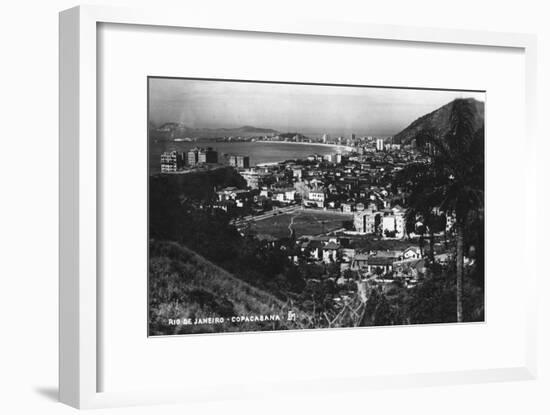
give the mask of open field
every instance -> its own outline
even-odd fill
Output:
[[[251,223],[251,229],[260,234],[267,234],[277,238],[289,237],[292,229],[296,232],[296,238],[305,235],[316,235],[342,228],[344,226],[344,222],[353,220],[353,215],[347,215],[339,213],[328,212],[320,210],[296,210],[295,212],[282,214],[271,217]]]

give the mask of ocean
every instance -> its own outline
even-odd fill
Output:
[[[156,173],[160,171],[160,156],[163,152],[175,150],[185,152],[195,147],[211,147],[218,151],[218,161],[224,164],[224,154],[235,154],[249,156],[251,166],[266,163],[271,163],[294,159],[306,158],[308,155],[317,154],[326,155],[346,152],[347,147],[333,145],[292,143],[278,142],[220,142],[203,140],[199,142],[155,142],[150,144],[149,155],[149,163],[150,173]]]

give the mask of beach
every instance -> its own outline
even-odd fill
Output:
[[[303,145],[310,146],[317,146],[331,148],[338,150],[338,152],[349,152],[353,151],[353,147],[339,144],[321,143],[298,142],[282,141],[259,140],[254,142],[258,143],[281,144]]]

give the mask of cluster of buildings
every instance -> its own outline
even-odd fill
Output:
[[[175,151],[165,152],[160,155],[160,167],[162,173],[174,173],[182,170],[186,167],[194,167],[199,165],[214,164],[218,163],[218,152],[211,147],[203,148],[196,147],[186,152]]]
[[[192,168],[199,165],[218,164],[219,161],[218,152],[211,147],[202,148],[197,147],[185,152],[175,150],[162,153],[160,156],[160,167],[161,173],[172,173],[184,170],[186,168]],[[238,169],[246,169],[250,168],[250,157],[246,155],[239,155],[231,154],[226,156],[226,160],[229,165]]]
[[[354,256],[351,264],[350,269],[364,272],[368,275],[386,275],[391,274],[397,277],[404,277],[407,275],[417,278],[424,270],[425,265],[420,249],[415,246],[410,246],[401,250],[374,251],[359,253]]]
[[[271,135],[261,138],[262,141],[291,142],[312,143],[317,143],[346,146],[350,147],[359,152],[379,152],[400,150],[405,147],[413,148],[415,144],[404,146],[398,142],[394,142],[394,138],[390,137],[357,136],[354,132],[347,136],[338,135],[334,137],[326,133],[317,138],[305,136],[301,134],[293,134]],[[256,141],[257,139],[251,137],[250,141]]]
[[[261,141],[273,141],[323,143],[348,146],[355,156],[349,158],[350,161],[360,161],[367,157],[371,162],[390,161],[396,158],[404,162],[410,161],[411,154],[410,150],[414,148],[414,143],[403,146],[399,143],[394,143],[392,137],[357,137],[354,133],[347,137],[340,136],[332,138],[326,133],[319,139],[310,138],[299,134],[292,136],[286,135],[271,135],[263,137]],[[213,147],[196,147],[186,151],[170,151],[162,153],[160,157],[160,169],[162,173],[172,173],[197,166],[219,163],[219,154]],[[227,164],[238,169],[250,169],[242,175],[249,177],[252,186],[261,186],[261,182],[258,178],[257,170],[251,167],[250,157],[246,155],[231,154],[226,156]],[[339,165],[343,163],[345,156],[341,153],[323,155],[310,155],[306,161],[313,162],[322,161]],[[191,141],[190,137],[176,141]],[[258,139],[252,137],[246,140],[254,141]]]
[[[407,196],[404,190],[395,184],[395,175],[409,164],[428,162],[430,157],[424,152],[416,151],[414,146],[395,143],[391,138],[367,137],[332,138],[325,134],[320,140],[324,143],[341,143],[353,147],[349,153],[313,154],[303,159],[255,166],[251,165],[249,156],[245,154],[224,154],[224,163],[234,168],[241,176],[245,185],[215,189],[215,197],[210,207],[222,210],[230,214],[234,224],[243,235],[253,228],[253,223],[281,214],[294,212],[298,210],[332,212],[342,215],[342,228],[325,231],[325,225],[314,235],[296,235],[291,233],[290,238],[278,238],[270,234],[252,234],[262,241],[287,250],[289,258],[297,264],[315,264],[330,269],[338,268],[337,284],[341,284],[341,290],[348,290],[351,282],[356,283],[358,292],[364,283],[377,285],[389,290],[397,279],[407,287],[413,287],[426,272],[426,259],[419,247],[407,242],[406,209]],[[213,148],[195,148],[185,153],[172,152],[161,154],[161,171],[169,173],[218,162],[218,154]],[[440,244],[434,260],[444,263],[450,260],[449,250]],[[454,217],[446,217],[447,231],[453,226]],[[305,140],[303,136],[297,135],[283,140]],[[281,140],[280,136],[270,136],[268,140]]]
[[[428,160],[426,154],[415,150],[410,145],[402,146],[391,138],[375,137],[356,137],[354,133],[348,138],[355,147],[354,151],[344,154],[339,152],[325,155],[313,154],[303,159],[251,167],[249,155],[233,154],[224,155],[225,163],[237,170],[246,184],[246,189],[218,189],[217,207],[227,211],[239,209],[248,216],[263,213],[274,208],[297,206],[307,209],[320,209],[343,213],[351,218],[352,228],[347,230],[358,235],[370,235],[384,239],[403,239],[406,235],[405,204],[406,196],[401,188],[392,185],[395,174],[412,162],[424,162]],[[218,164],[218,152],[211,147],[203,148],[196,147],[186,152],[171,151],[161,154],[161,173],[172,173],[199,166]],[[455,218],[447,217],[447,231],[452,227]],[[326,133],[320,139],[324,142],[334,142]],[[265,139],[278,140],[282,137],[274,135]],[[298,140],[307,139],[298,134],[294,139]],[[240,215],[238,210],[233,214]]]
[[[229,161],[230,165],[236,167],[245,181],[248,189],[258,194],[256,207],[260,208],[266,199],[280,206],[300,205],[306,208],[336,211],[353,216],[354,231],[360,234],[370,234],[399,239],[405,237],[405,210],[402,206],[405,196],[401,189],[392,189],[392,176],[410,161],[409,151],[391,150],[387,152],[344,155],[340,153],[325,155],[312,154],[303,160],[282,162],[276,164],[250,167],[246,156],[230,156]]]
[[[247,166],[243,161],[240,165],[236,158],[229,164],[237,168],[247,185],[247,189],[219,189],[217,203],[227,210],[227,203],[234,207],[248,207],[245,220],[239,221],[240,225],[269,214],[270,210],[276,208],[283,212],[292,211],[284,209],[317,210],[341,213],[352,226],[316,235],[299,236],[296,242],[300,252],[293,252],[290,258],[296,262],[302,261],[319,264],[337,264],[340,271],[340,282],[345,282],[345,270],[352,272],[355,280],[368,281],[387,285],[400,278],[408,287],[414,286],[426,271],[426,260],[418,247],[406,244],[406,195],[403,189],[394,184],[395,174],[412,162],[428,162],[427,155],[383,138],[366,138],[362,145],[349,154],[311,155],[302,160],[288,161],[266,166]],[[392,249],[372,249],[365,242],[374,240],[389,244]],[[441,245],[435,259],[441,263],[449,260],[449,255]],[[454,224],[454,218],[447,217],[447,230]],[[276,238],[272,238],[271,243],[277,243]]]
[[[226,156],[228,164],[238,170],[249,190],[257,194],[254,208],[260,209],[266,205],[266,199],[278,205],[301,205],[307,208],[337,210],[353,216],[354,230],[361,234],[372,234],[390,238],[401,238],[405,235],[404,210],[401,206],[405,197],[400,189],[392,189],[392,179],[395,173],[419,157],[407,149],[388,146],[381,151],[356,151],[349,154],[336,153],[323,155],[313,154],[302,160],[280,162],[271,165],[251,166],[249,155],[230,155]],[[182,161],[177,161],[177,153],[163,154],[165,171],[172,171],[182,165]],[[379,138],[366,141],[361,149],[366,149],[369,145],[378,146],[385,141]],[[199,150],[198,163],[201,163]]]
[[[297,264],[315,264],[339,270],[337,283],[347,287],[350,280],[389,287],[397,280],[412,288],[426,272],[426,260],[421,249],[406,240],[406,191],[395,184],[395,175],[411,163],[430,162],[425,152],[416,151],[414,144],[395,143],[391,137],[340,137],[332,138],[326,133],[319,140],[324,143],[348,145],[353,149],[345,154],[339,152],[325,155],[313,154],[303,159],[264,165],[252,166],[248,155],[232,154],[225,156],[225,164],[237,170],[246,185],[215,189],[215,197],[210,208],[223,210],[231,215],[234,224],[243,235],[253,222],[296,210],[332,212],[342,215],[343,228],[325,232],[325,226],[316,235],[295,235],[287,239],[268,235],[254,235],[259,239],[288,250],[288,257]],[[161,154],[161,172],[172,173],[198,166],[219,163],[218,154],[213,148],[195,148],[185,152],[174,151]],[[436,248],[435,261],[445,263],[451,260],[450,251],[443,243]],[[297,134],[293,137],[272,135],[263,139],[272,141],[306,141],[307,137]],[[455,218],[451,216],[445,218],[447,231],[452,228]]]
[[[325,235],[320,236],[306,236],[299,238],[298,243],[300,255],[295,254],[291,259],[297,263],[301,261],[328,264],[338,263],[342,276],[346,270],[352,271],[353,280],[374,280],[380,283],[393,282],[396,278],[401,279],[412,286],[425,274],[426,268],[425,260],[419,247],[411,245],[401,248],[395,248],[391,250],[370,250],[361,247],[360,240],[346,235]],[[440,263],[449,259],[444,256],[437,256]]]

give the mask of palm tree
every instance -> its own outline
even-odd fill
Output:
[[[412,192],[405,215],[405,219],[406,229],[414,232],[419,235],[418,242],[422,257],[426,251],[428,258],[433,264],[435,252],[434,250],[435,234],[435,230],[439,221],[439,217],[433,210],[433,201],[425,198],[426,192],[425,191],[413,194]],[[427,238],[428,242],[428,249],[424,251],[424,245]],[[418,226],[419,220],[422,222],[421,226]]]
[[[403,183],[409,191],[408,205],[411,211],[422,212],[430,212],[436,208],[445,213],[455,215],[456,241],[456,282],[457,322],[463,322],[463,306],[462,302],[464,269],[464,243],[466,227],[470,217],[483,210],[484,180],[484,132],[482,128],[475,132],[474,115],[471,103],[467,100],[459,99],[452,102],[449,120],[449,131],[442,136],[433,130],[420,131],[417,135],[417,143],[428,153],[430,162],[414,163],[399,173],[398,182]]]

